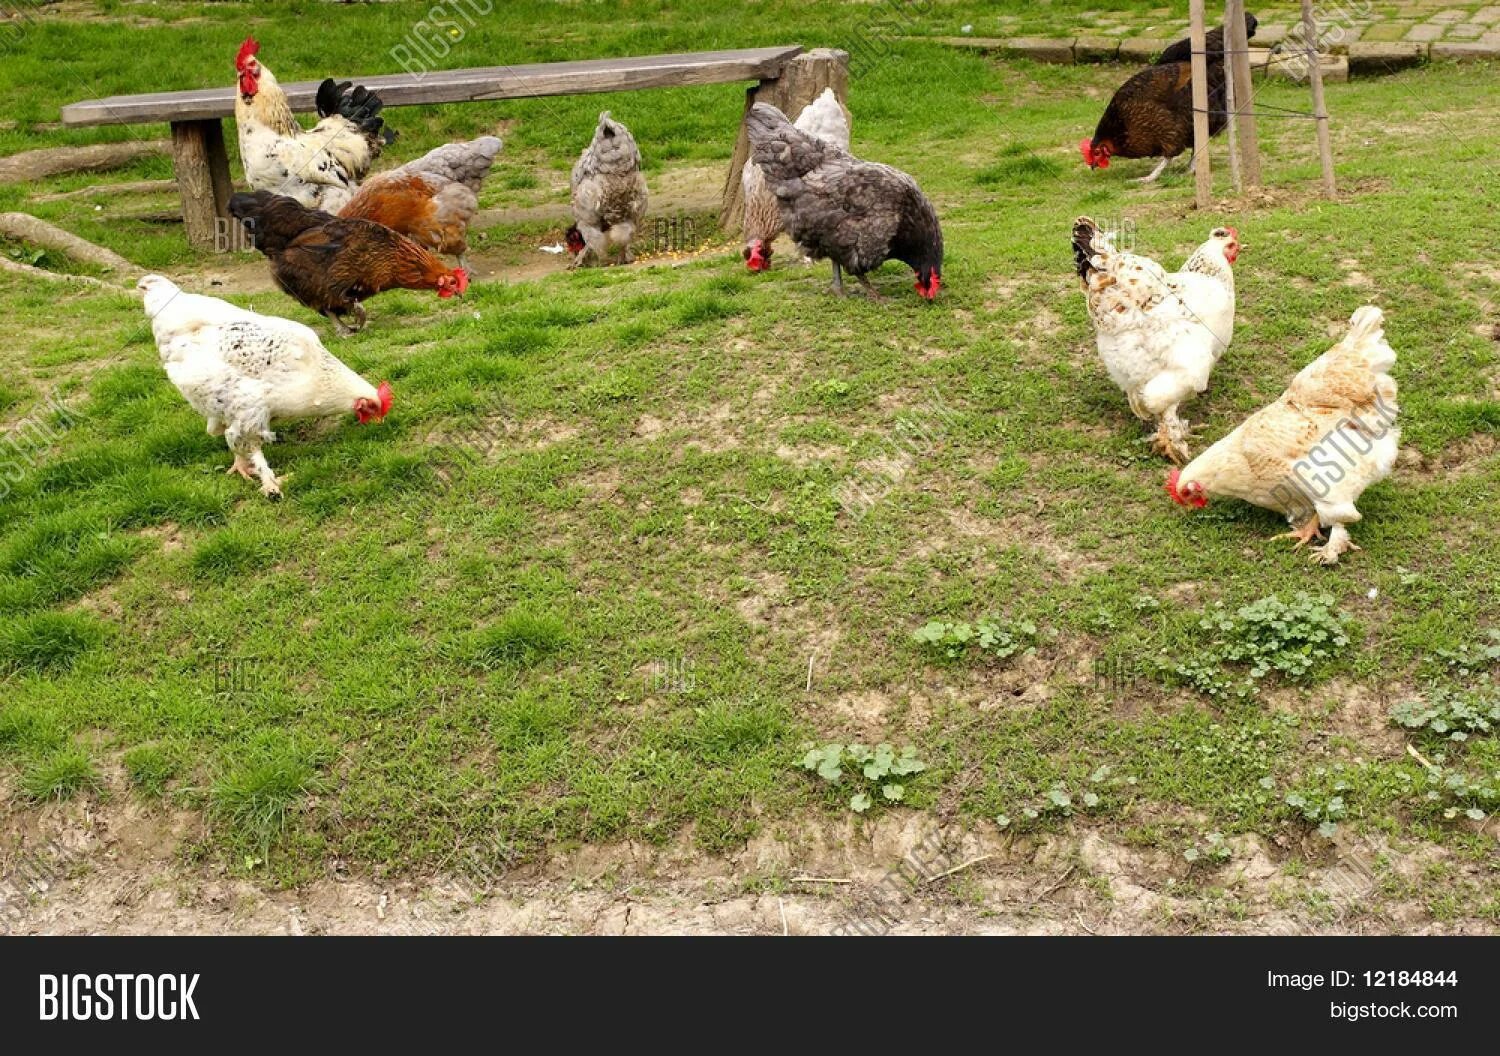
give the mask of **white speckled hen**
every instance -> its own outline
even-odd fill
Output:
[[[273,500],[281,498],[281,485],[262,453],[262,444],[275,441],[271,420],[323,417],[352,412],[361,423],[384,418],[393,402],[390,384],[371,385],[326,350],[313,330],[297,322],[261,315],[214,298],[186,293],[162,275],[147,275],[137,282],[166,374],[190,405],[206,418],[209,435],[223,435],[235,458],[228,472],[259,480],[262,493]]]
[[[911,176],[892,167],[859,159],[842,149],[796,129],[776,107],[757,102],[746,119],[753,158],[779,201],[787,233],[815,258],[832,261],[835,292],[843,296],[842,270],[851,272],[873,299],[882,299],[866,275],[888,259],[901,260],[917,273],[916,290],[927,300],[935,298],[941,285],[943,242],[937,213]]]
[[[1072,234],[1075,265],[1083,286],[1100,357],[1113,382],[1125,393],[1134,415],[1158,426],[1152,449],[1180,465],[1188,461],[1188,426],[1178,415],[1179,405],[1207,389],[1211,372],[1234,339],[1235,289],[1233,267],[1241,248],[1235,227],[1217,227],[1176,273],[1169,273],[1152,258],[1115,250],[1113,239],[1088,217],[1076,219]]]

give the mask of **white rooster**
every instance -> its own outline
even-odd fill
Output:
[[[1179,404],[1206,389],[1211,371],[1232,341],[1235,309],[1234,264],[1241,247],[1234,227],[1217,227],[1176,273],[1170,273],[1149,258],[1115,250],[1112,238],[1085,216],[1075,221],[1072,237],[1076,266],[1083,284],[1101,358],[1113,382],[1124,391],[1135,416],[1158,425],[1152,449],[1180,465],[1188,461],[1188,426],[1178,415]]]
[[[1167,493],[1182,506],[1202,507],[1215,495],[1235,498],[1282,513],[1296,529],[1281,536],[1304,546],[1331,526],[1327,545],[1313,549],[1313,560],[1334,565],[1342,553],[1360,549],[1351,542],[1347,526],[1362,519],[1355,504],[1366,488],[1390,475],[1398,454],[1397,385],[1388,372],[1397,358],[1384,336],[1382,310],[1369,304],[1355,311],[1344,339],[1298,373],[1281,397],[1255,414],[1184,467],[1169,474]]]
[[[258,61],[259,44],[253,37],[245,39],[236,58],[237,87],[235,113],[241,159],[247,181],[253,190],[264,190],[291,197],[306,207],[336,213],[348,203],[384,146],[395,139],[394,133],[383,129],[382,100],[372,91],[327,79],[320,85],[315,99],[320,120],[311,130],[302,129],[273,73]]]
[[[235,458],[228,472],[259,480],[262,493],[273,500],[281,498],[281,485],[262,453],[262,445],[276,439],[270,428],[271,420],[323,417],[352,412],[361,424],[385,417],[394,401],[389,383],[374,387],[327,351],[313,330],[297,322],[261,315],[214,298],[186,293],[163,275],[146,275],[138,283],[164,368],[173,384],[193,408],[205,417],[209,435],[223,435]]]
[[[746,161],[742,171],[742,186],[745,210],[743,228],[745,244],[742,255],[751,271],[762,271],[770,268],[773,242],[784,229],[778,199],[767,184],[763,170],[752,158]],[[801,111],[794,124],[796,129],[847,152],[850,148],[851,136],[850,115],[829,86]]]

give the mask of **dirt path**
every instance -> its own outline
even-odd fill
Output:
[[[1199,871],[1160,852],[1134,850],[1100,829],[1021,839],[939,825],[926,814],[894,813],[872,822],[821,822],[787,839],[763,836],[729,857],[703,856],[686,837],[666,848],[631,843],[581,849],[491,877],[481,867],[448,875],[395,880],[346,875],[332,862],[329,876],[294,890],[272,890],[212,867],[187,865],[182,850],[200,835],[201,819],[185,811],[165,816],[121,795],[101,803],[72,802],[9,815],[0,842],[0,934],[807,934],[868,933],[941,934],[1486,932],[1482,920],[1435,921],[1419,903],[1420,877],[1443,854],[1430,849],[1410,855],[1390,846],[1325,844],[1317,865],[1284,868],[1285,849],[1254,837],[1235,840],[1232,862]],[[1406,882],[1408,901],[1382,897],[1381,880]],[[1384,856],[1391,864],[1378,878],[1372,863]],[[1473,870],[1449,858],[1447,869]]]
[[[568,203],[551,203],[537,206],[482,210],[471,227],[474,233],[503,230],[517,226],[547,223],[557,227],[551,237],[542,236],[518,245],[516,240],[476,245],[469,256],[474,281],[512,283],[530,281],[567,270],[567,254],[547,252],[540,247],[560,244],[562,233],[572,220]],[[263,257],[256,252],[220,255],[200,267],[173,273],[173,277],[192,292],[214,295],[254,295],[278,290]],[[694,185],[685,190],[664,193],[660,199],[653,198],[652,212],[664,216],[701,216],[718,210],[718,194]],[[649,230],[639,240],[636,263],[626,266],[637,268],[659,265],[665,261],[675,264],[730,252],[716,240],[712,244],[691,252],[669,254],[651,251]]]

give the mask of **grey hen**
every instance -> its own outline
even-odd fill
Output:
[[[752,155],[779,202],[787,233],[813,257],[832,261],[835,292],[843,296],[842,270],[850,271],[873,298],[880,299],[866,274],[890,258],[903,261],[917,273],[916,290],[931,301],[939,290],[944,249],[937,212],[910,175],[887,165],[860,160],[837,146],[807,135],[793,126],[779,109],[757,102],[746,119]]]
[[[630,244],[647,208],[647,186],[640,171],[641,157],[633,137],[627,128],[605,111],[600,114],[593,141],[581,154],[572,171],[572,206],[575,224],[567,233],[567,246],[574,255],[570,268],[589,261],[606,262],[617,257],[626,264],[633,260]]]

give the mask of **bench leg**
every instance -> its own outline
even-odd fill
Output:
[[[755,102],[766,102],[779,108],[792,120],[827,87],[832,87],[838,99],[847,105],[848,70],[848,53],[841,50],[815,49],[795,56],[785,64],[776,78],[762,81],[746,93],[745,114]],[[742,120],[722,196],[719,226],[725,231],[738,231],[743,221],[742,169],[749,157],[748,137]]]
[[[171,123],[174,170],[181,197],[185,229],[189,244],[222,252],[232,247],[227,207],[232,188],[222,126],[219,120],[175,122]]]

